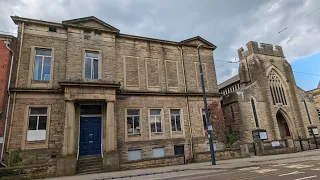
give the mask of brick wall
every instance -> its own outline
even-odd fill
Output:
[[[8,95],[7,91],[8,81],[11,63],[11,53],[6,46],[5,41],[11,42],[9,46],[11,50],[15,53],[16,41],[14,37],[8,36],[9,37],[0,35],[0,137],[4,137],[4,130],[6,115],[7,107]],[[0,153],[2,150],[3,146],[1,143],[0,148]]]

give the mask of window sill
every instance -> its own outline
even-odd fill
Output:
[[[128,137],[141,136],[141,133],[137,133],[133,134],[128,134],[127,133]]]
[[[26,141],[25,145],[25,149],[43,149],[47,148],[47,145],[45,140],[41,140],[37,141]]]
[[[32,84],[40,84],[44,83],[45,84],[50,82],[50,80],[48,81],[47,79],[46,81],[40,80],[32,80]]]

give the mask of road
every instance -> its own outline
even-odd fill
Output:
[[[140,177],[125,178],[121,178],[121,180],[156,180],[160,179],[167,180],[204,180],[202,179],[211,180],[273,180],[320,180],[320,163],[319,159],[315,159],[317,160],[312,160],[296,162],[282,163],[279,162],[275,163],[270,162],[270,163],[259,166],[245,167],[246,168],[223,170],[191,170],[169,173],[165,173],[161,174],[151,175]]]

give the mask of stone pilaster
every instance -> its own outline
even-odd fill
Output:
[[[75,110],[74,101],[65,101],[65,111],[66,109],[65,116],[64,137],[63,145],[62,150],[63,157],[59,158],[57,161],[57,175],[59,176],[68,175],[72,175],[76,174],[76,166],[77,162],[76,155],[76,146],[77,138],[76,134]]]
[[[75,144],[77,139],[75,133],[76,124],[75,119],[75,109],[74,102],[72,101],[66,101],[65,104],[66,113],[65,116],[64,137],[63,148],[62,153],[63,151],[63,156],[74,155],[76,154]]]
[[[116,132],[117,134],[116,127],[115,114],[115,110],[114,108],[115,106],[113,101],[109,101],[108,103],[107,101],[106,116],[106,120],[105,133],[103,151],[104,156],[103,157],[103,166],[105,171],[115,171],[119,170],[119,154],[117,151],[117,139]]]

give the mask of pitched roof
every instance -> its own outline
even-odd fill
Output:
[[[205,44],[203,45],[209,46],[207,47],[214,49],[212,50],[216,49],[217,46],[216,46],[203,38],[199,36],[195,36],[197,37],[193,37],[179,42],[181,43],[179,44],[189,44],[189,43],[197,40],[199,41],[201,41]]]
[[[240,76],[238,75],[235,76],[225,81],[218,85],[218,88],[219,90],[232,84],[238,82],[236,81],[240,81]]]
[[[101,20],[93,16],[88,16],[90,17],[86,17],[74,19],[63,21],[62,20],[62,24],[71,24],[75,23],[86,22],[91,20],[96,22],[116,32],[120,32],[120,30]]]

